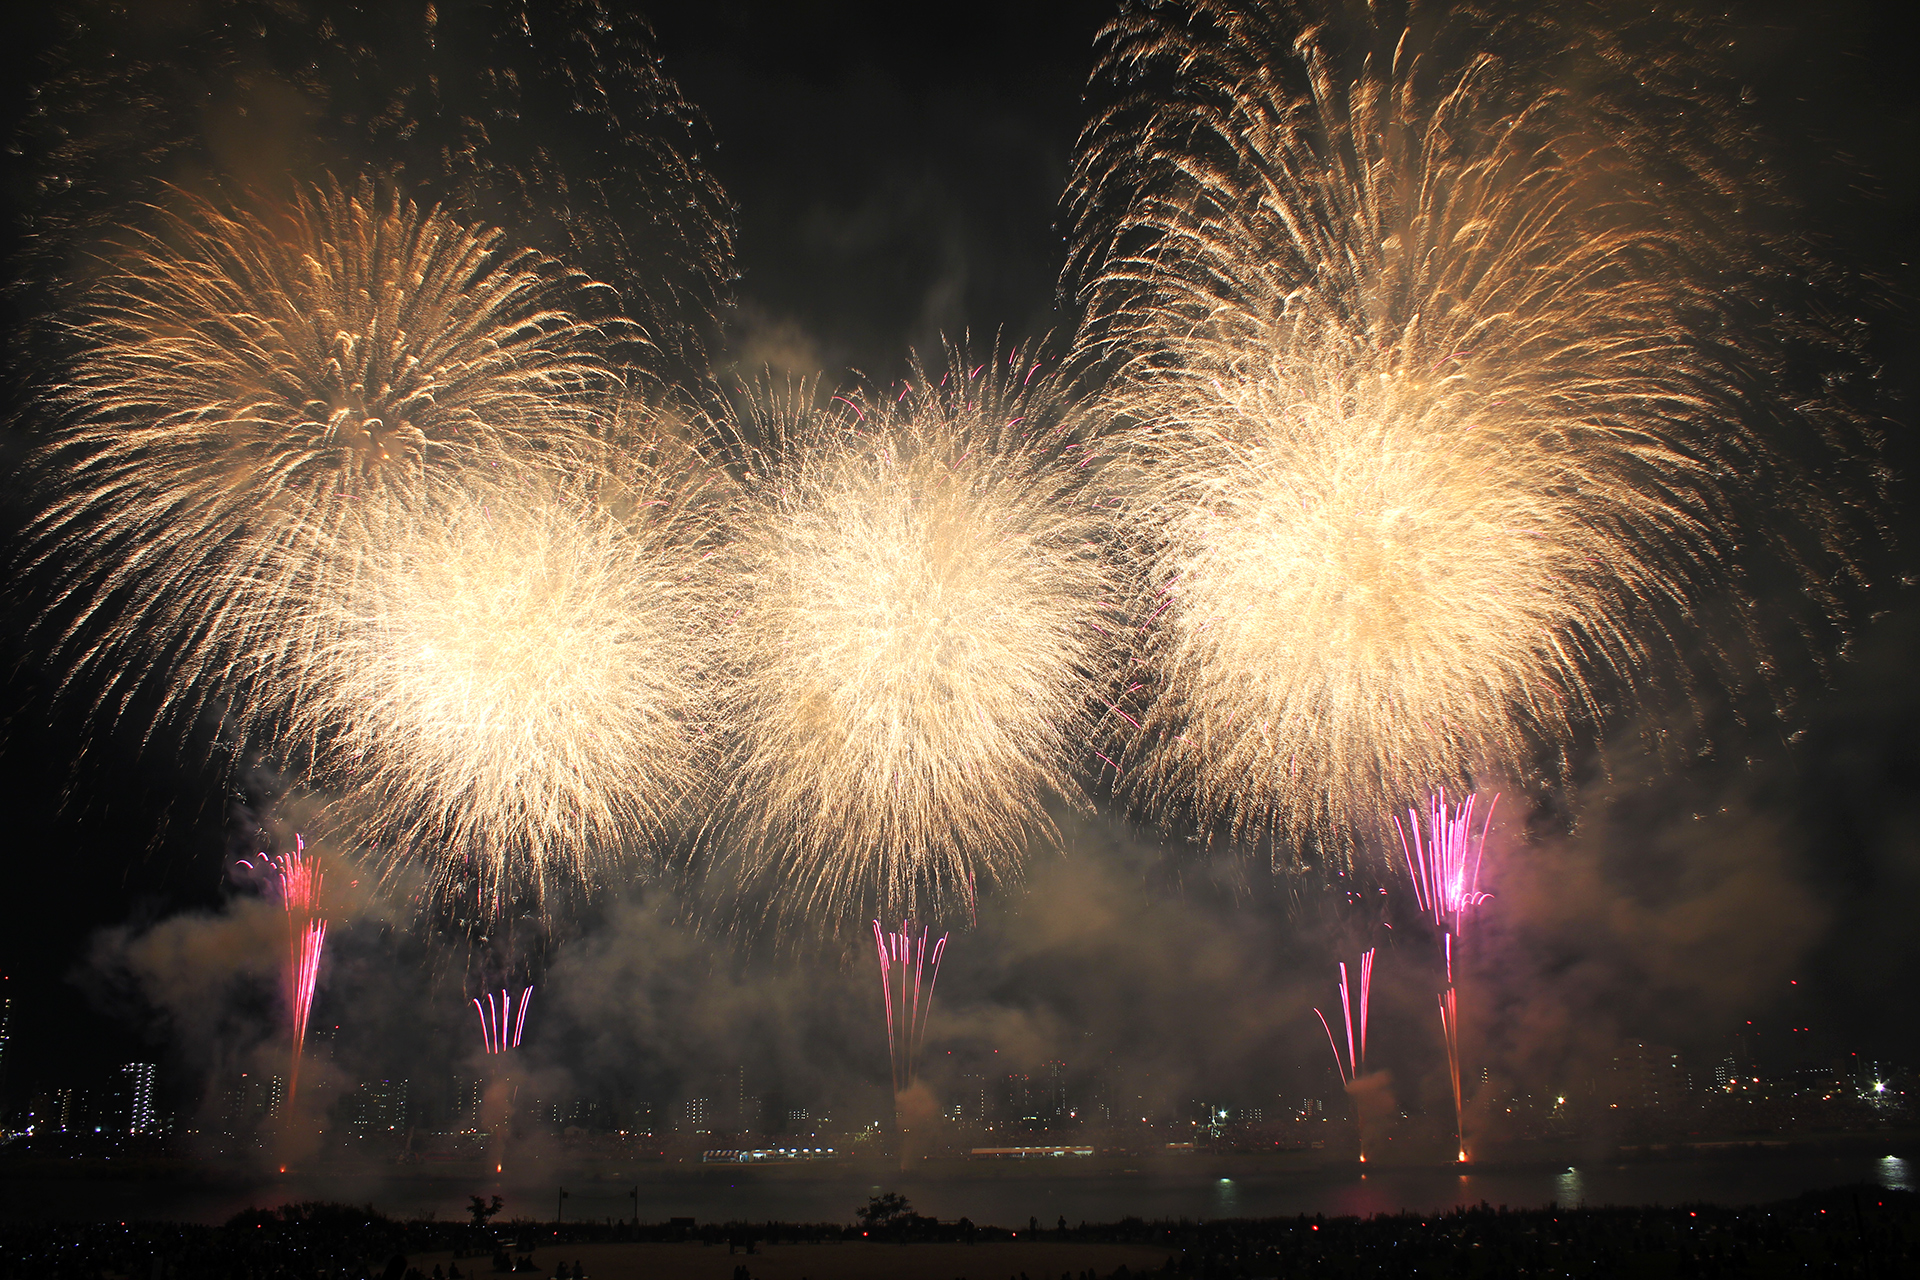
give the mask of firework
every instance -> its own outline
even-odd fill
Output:
[[[503,989],[497,993],[489,991],[471,1000],[481,1023],[484,1051],[490,1055],[497,1055],[520,1046],[534,986],[526,985],[519,993],[517,1004],[512,989]]]
[[[886,931],[877,919],[871,923],[878,955],[895,1095],[903,1094],[917,1079],[918,1058],[924,1040],[940,963],[949,937],[944,934],[929,944],[930,931],[923,926],[916,935],[912,920],[903,922],[897,931]]]
[[[973,366],[956,351],[938,379],[920,371],[899,391],[809,405],[806,388],[758,403],[740,433],[766,442],[745,452],[751,502],[738,551],[752,588],[735,630],[736,679],[729,714],[740,744],[729,769],[745,883],[765,887],[780,918],[810,917],[832,931],[873,913],[926,917],[972,910],[978,892],[1016,877],[1029,841],[1052,836],[1048,801],[1083,802],[1074,771],[1090,732],[1107,639],[1109,568],[1099,538],[1104,526],[1082,444],[1071,435],[1059,388],[1019,352]]]
[[[720,507],[712,475],[677,452],[656,451],[652,461],[629,453],[618,481],[495,483],[403,521],[391,518],[363,547],[355,581],[315,605],[317,641],[300,676],[287,736],[311,750],[311,774],[330,793],[329,819],[380,851],[387,867],[423,866],[431,897],[469,921],[493,919],[521,900],[543,910],[557,884],[593,886],[623,857],[672,842],[681,803],[703,788],[710,772],[710,687],[726,580],[710,567]]]
[[[63,310],[86,263],[130,208],[170,198],[162,183],[186,174],[261,189],[298,175],[375,170],[392,176],[416,197],[495,226],[607,283],[607,301],[643,327],[622,332],[622,372],[654,382],[710,379],[704,352],[733,272],[731,204],[700,159],[713,148],[705,119],[666,73],[645,17],[608,0],[511,0],[475,5],[415,0],[376,4],[285,5],[269,0],[207,0],[158,23],[103,23],[77,11],[49,14],[46,46],[24,90],[41,106],[9,138],[24,187],[8,279],[30,313]],[[47,347],[48,325],[24,325],[14,338]],[[296,102],[299,124],[282,129],[284,106]]]
[[[278,878],[287,924],[288,955],[286,973],[286,992],[290,1017],[291,1056],[288,1089],[289,1102],[296,1095],[304,1043],[328,922],[319,916],[323,877],[316,858],[306,855],[304,838],[296,834],[294,851],[267,859]]]
[[[1405,826],[1396,815],[1393,821],[1420,909],[1431,917],[1446,940],[1449,983],[1451,979],[1451,940],[1463,933],[1469,912],[1492,897],[1478,889],[1481,862],[1498,795],[1489,804],[1477,838],[1472,830],[1476,796],[1470,795],[1457,806],[1449,804],[1443,791],[1430,798],[1425,815],[1409,809]]]
[[[240,727],[256,724],[305,679],[317,633],[311,603],[336,599],[356,577],[367,531],[430,506],[446,490],[507,482],[531,466],[574,467],[595,448],[596,409],[588,394],[605,382],[597,329],[572,318],[588,284],[545,257],[503,250],[498,233],[466,227],[443,213],[363,189],[323,191],[247,210],[183,199],[152,234],[132,235],[89,300],[73,333],[82,350],[65,391],[74,419],[42,457],[58,493],[36,526],[42,562],[59,566],[64,639],[106,706],[118,713],[150,678],[153,697],[186,719],[215,697]]]
[[[1375,954],[1375,948],[1370,948],[1361,954],[1357,997],[1350,986],[1347,964],[1339,962],[1339,988],[1346,1043],[1346,1055],[1344,1060],[1330,1023],[1318,1007],[1314,1011],[1326,1033],[1342,1082],[1350,1089],[1365,1072],[1371,977]],[[1366,1162],[1364,1130],[1356,1099],[1356,1124],[1360,1145],[1360,1162]]]
[[[1349,982],[1347,964],[1339,962],[1339,986],[1347,1049],[1344,1059],[1331,1027],[1324,1014],[1316,1007],[1315,1012],[1323,1025],[1343,1082],[1349,1084],[1363,1073],[1365,1068],[1368,1012],[1371,978],[1375,949],[1370,948],[1361,956],[1357,1006]],[[1358,1033],[1356,1038],[1356,1007]]]
[[[1456,988],[1450,982],[1446,989],[1437,996],[1450,1079],[1451,1092],[1456,1114],[1457,1161],[1464,1164],[1469,1160],[1464,1134],[1463,1094],[1459,1050],[1459,1026]]]
[[[1741,592],[1742,566],[1770,554],[1826,603],[1809,565],[1845,549],[1832,504],[1800,479],[1795,432],[1822,425],[1790,404],[1774,329],[1753,295],[1763,251],[1735,217],[1748,175],[1732,176],[1739,127],[1695,145],[1727,119],[1709,103],[1691,107],[1691,69],[1673,60],[1637,59],[1605,32],[1571,31],[1550,15],[1494,19],[1477,7],[1428,15],[1419,6],[1144,0],[1107,28],[1096,86],[1111,92],[1083,138],[1072,191],[1077,233],[1070,274],[1088,311],[1078,355],[1108,375],[1106,412],[1134,466],[1144,628],[1142,732],[1129,733],[1126,760],[1142,795],[1163,811],[1189,806],[1235,835],[1348,857],[1384,794],[1395,808],[1430,788],[1563,758],[1576,730],[1655,680],[1684,680],[1695,607],[1709,590]],[[1551,83],[1528,75],[1551,49]],[[1597,48],[1589,77],[1567,70]]]
[[[1464,1138],[1457,993],[1454,975],[1454,939],[1462,935],[1469,913],[1492,897],[1477,888],[1487,834],[1499,796],[1492,798],[1476,840],[1472,826],[1477,797],[1470,795],[1458,805],[1450,805],[1443,791],[1430,799],[1424,814],[1410,808],[1405,825],[1394,819],[1419,907],[1439,928],[1447,983],[1438,1002],[1456,1117],[1459,1161],[1468,1160]]]

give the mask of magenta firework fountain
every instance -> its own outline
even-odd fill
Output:
[[[319,913],[323,877],[316,857],[307,856],[303,838],[296,834],[296,850],[267,859],[278,878],[286,917],[288,949],[285,983],[290,1019],[290,1067],[287,1093],[289,1101],[296,1095],[303,1049],[328,923]]]
[[[485,1053],[495,1055],[520,1047],[534,987],[528,984],[519,992],[517,1000],[512,990],[489,991],[471,1000],[480,1021]]]
[[[912,921],[904,921],[897,931],[888,932],[876,918],[873,923],[883,991],[894,1091],[897,1096],[905,1092],[917,1077],[917,1057],[923,1043],[939,967],[948,938],[946,934],[930,942],[930,930],[923,927],[916,934]]]
[[[1493,796],[1476,838],[1473,821],[1477,797],[1469,794],[1459,805],[1450,805],[1443,790],[1430,799],[1425,815],[1410,808],[1405,825],[1394,819],[1420,909],[1431,917],[1440,932],[1447,985],[1437,996],[1456,1115],[1457,1160],[1464,1164],[1469,1158],[1464,1136],[1462,1079],[1459,1057],[1459,1015],[1453,963],[1456,937],[1462,935],[1470,912],[1492,897],[1478,889],[1482,857],[1498,795]]]
[[[1339,962],[1339,990],[1346,1042],[1346,1053],[1343,1059],[1338,1041],[1325,1014],[1317,1006],[1314,1011],[1323,1026],[1343,1083],[1349,1090],[1365,1071],[1371,979],[1376,949],[1370,947],[1360,956],[1357,992],[1350,983],[1346,962]],[[1364,1164],[1366,1157],[1364,1125],[1357,1096],[1354,1105],[1360,1150],[1359,1159]]]

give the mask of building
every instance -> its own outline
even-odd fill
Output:
[[[708,1125],[714,1131],[737,1132],[749,1128],[753,1118],[749,1112],[744,1064],[715,1073],[706,1092],[709,1100]]]
[[[478,1077],[457,1075],[453,1077],[449,1117],[452,1128],[476,1131],[482,1127],[484,1084]]]
[[[566,1097],[557,1099],[536,1099],[527,1114],[532,1119],[556,1131],[604,1129],[610,1127],[610,1115],[605,1105],[598,1100],[576,1097]]]
[[[984,1123],[991,1119],[989,1080],[985,1074],[977,1073],[962,1073],[959,1082],[954,1107],[956,1120]]]
[[[1003,1116],[1009,1120],[1021,1120],[1035,1118],[1035,1112],[1033,1108],[1029,1077],[1023,1073],[1008,1073],[1004,1079],[1002,1092]]]
[[[6,1079],[7,1053],[10,1031],[11,997],[7,978],[0,976],[0,1104],[4,1104]]]
[[[262,1122],[278,1116],[284,1100],[284,1080],[277,1074],[250,1073],[242,1072],[219,1092],[214,1117],[218,1132],[230,1138],[248,1137],[257,1131]]]
[[[1067,1064],[1060,1060],[1049,1060],[1042,1065],[1042,1086],[1045,1094],[1039,1101],[1039,1115],[1048,1120],[1064,1120],[1070,1113],[1067,1084]]]
[[[404,1134],[408,1127],[409,1107],[409,1082],[405,1079],[362,1082],[346,1100],[348,1125],[355,1136],[360,1138]]]
[[[1669,1047],[1630,1041],[1620,1046],[1613,1055],[1603,1102],[1612,1106],[1645,1110],[1671,1107],[1679,1104],[1687,1092],[1687,1078],[1678,1053]]]
[[[121,1068],[126,1109],[127,1132],[131,1135],[147,1135],[156,1132],[158,1126],[154,1103],[156,1068],[155,1063],[126,1063]]]

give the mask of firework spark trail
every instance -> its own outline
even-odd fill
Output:
[[[912,920],[903,921],[898,931],[886,931],[877,918],[872,925],[878,955],[885,1007],[894,1092],[901,1095],[916,1081],[918,1058],[924,1041],[940,964],[948,938],[945,933],[929,945],[930,930],[922,927],[916,937]]]
[[[647,19],[619,0],[512,0],[476,5],[417,0],[375,4],[286,5],[270,0],[207,0],[161,25],[94,22],[74,12],[54,19],[28,91],[41,106],[8,139],[24,183],[9,266],[26,303],[58,304],[80,291],[86,264],[130,209],[171,198],[162,181],[188,174],[261,191],[291,174],[380,172],[404,181],[412,197],[512,231],[518,241],[564,260],[618,291],[617,307],[641,326],[624,332],[619,354],[625,376],[706,387],[718,310],[732,278],[733,205],[701,160],[712,152],[712,135],[701,113],[666,73]],[[298,102],[299,124],[265,148],[232,144],[260,128],[259,105],[266,101]],[[39,342],[49,325],[21,325]]]
[[[291,1024],[290,1031],[291,1055],[288,1090],[289,1102],[297,1093],[300,1065],[328,922],[318,916],[323,880],[317,858],[306,856],[304,839],[296,834],[296,850],[267,859],[278,877],[288,930],[286,989]]]
[[[1451,1090],[1456,1112],[1457,1162],[1466,1163],[1469,1157],[1464,1139],[1462,1078],[1459,1056],[1459,1026],[1456,988],[1451,984],[1437,996],[1450,1077]]]
[[[524,1026],[534,988],[530,983],[521,990],[516,1010],[515,997],[510,989],[502,989],[497,996],[491,991],[471,1000],[481,1023],[484,1051],[490,1055],[497,1055],[520,1046],[524,1033]]]
[[[1365,1073],[1371,978],[1376,949],[1371,947],[1360,955],[1357,1009],[1346,963],[1339,962],[1339,988],[1347,1049],[1344,1059],[1330,1023],[1319,1008],[1313,1010],[1321,1022],[1343,1083],[1350,1088]],[[1357,1098],[1355,1104],[1356,1130],[1359,1137],[1360,1161],[1365,1163],[1365,1132]]]
[[[1044,377],[1024,381],[1019,360],[972,363],[957,350],[937,377],[919,368],[903,390],[814,407],[807,386],[753,404],[739,436],[766,443],[744,451],[751,501],[738,548],[751,589],[733,640],[737,674],[730,713],[739,753],[728,765],[743,886],[760,886],[784,923],[803,919],[836,933],[874,915],[926,918],[973,910],[978,894],[1017,878],[1028,844],[1054,836],[1048,800],[1085,804],[1075,775],[1107,657],[1112,583],[1095,488],[1099,467],[1081,467],[1061,387]]]
[[[356,581],[313,607],[319,632],[288,719],[290,739],[311,744],[311,773],[334,797],[329,820],[386,850],[389,868],[420,863],[436,901],[488,919],[510,901],[529,900],[543,911],[557,885],[595,886],[624,859],[674,840],[682,803],[708,786],[717,627],[730,606],[726,576],[714,569],[715,536],[727,502],[718,477],[677,446],[626,450],[617,476],[590,484],[536,479],[463,493],[414,519],[389,521],[362,548]]]
[[[1803,481],[1799,454],[1838,456],[1826,409],[1801,416],[1758,286],[1773,251],[1737,215],[1754,197],[1736,122],[1697,98],[1687,64],[1627,53],[1627,41],[1541,9],[1503,20],[1473,5],[1430,14],[1421,5],[1143,0],[1106,28],[1094,92],[1107,98],[1082,137],[1071,192],[1076,236],[1068,275],[1087,311],[1077,356],[1104,373],[1113,449],[1131,458],[1146,688],[1121,760],[1144,801],[1287,851],[1349,857],[1379,816],[1433,787],[1542,764],[1561,773],[1577,730],[1652,685],[1689,681],[1697,603],[1709,592],[1743,593],[1743,567],[1771,556],[1825,608],[1846,562],[1843,505]],[[1566,61],[1590,57],[1592,77],[1569,75]],[[1530,75],[1550,50],[1551,84]]]
[[[1455,1109],[1460,1162],[1468,1160],[1463,1127],[1464,1117],[1459,1050],[1459,1017],[1454,972],[1454,939],[1463,934],[1469,913],[1492,897],[1478,889],[1479,872],[1498,794],[1490,803],[1476,839],[1472,828],[1477,796],[1470,795],[1454,806],[1442,791],[1429,799],[1424,813],[1409,808],[1405,825],[1394,819],[1420,909],[1432,918],[1440,933],[1447,987],[1437,996]]]
[[[1344,1059],[1329,1022],[1317,1007],[1314,1011],[1323,1024],[1343,1083],[1350,1083],[1364,1073],[1365,1069],[1371,978],[1376,949],[1370,948],[1362,954],[1359,966],[1358,1001],[1356,1006],[1350,985],[1348,968],[1345,962],[1339,962],[1339,987],[1347,1048]]]
[[[546,257],[503,249],[500,236],[367,188],[320,191],[249,210],[182,198],[151,233],[131,234],[72,329],[81,351],[63,394],[73,416],[39,460],[56,493],[34,528],[37,562],[58,569],[62,639],[74,658],[72,679],[91,675],[101,708],[117,716],[150,681],[168,713],[187,721],[210,700],[243,728],[269,718],[290,690],[302,690],[314,645],[326,638],[309,605],[335,598],[356,578],[366,534],[387,517],[428,507],[451,483],[481,488],[536,467],[572,469],[593,453],[602,416],[592,396],[611,381],[599,352],[606,329],[573,318],[592,286]]]

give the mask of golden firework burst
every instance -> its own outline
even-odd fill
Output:
[[[113,259],[73,327],[80,354],[62,394],[73,415],[41,458],[56,492],[36,526],[40,563],[59,566],[66,603],[55,612],[77,663],[116,708],[151,683],[168,709],[192,714],[217,694],[244,725],[295,685],[314,634],[309,604],[335,595],[353,578],[366,529],[427,503],[449,483],[468,490],[534,467],[571,467],[598,448],[595,392],[613,381],[599,354],[601,328],[578,319],[589,283],[547,257],[504,250],[499,234],[367,189],[307,192],[283,203],[234,208],[185,197]]]
[[[1587,49],[1554,18],[1427,15],[1422,7],[1148,2],[1108,28],[1098,80],[1116,88],[1084,139],[1075,179],[1076,265],[1089,315],[1079,354],[1111,373],[1104,409],[1134,467],[1144,649],[1143,729],[1124,744],[1140,792],[1164,814],[1195,803],[1203,821],[1251,838],[1283,836],[1282,858],[1365,829],[1434,788],[1533,770],[1624,695],[1687,666],[1688,616],[1707,591],[1741,594],[1742,560],[1769,554],[1805,583],[1814,564],[1842,564],[1836,506],[1803,484],[1793,453],[1815,432],[1786,402],[1774,338],[1737,287],[1757,269],[1759,243],[1734,216],[1742,192],[1728,150],[1688,143],[1725,122],[1707,103],[1685,120],[1686,70],[1602,49],[1589,76],[1547,83],[1500,49]]]
[[[935,916],[966,907],[980,889],[1015,878],[1030,840],[1051,833],[1047,804],[1081,800],[1076,774],[1098,704],[1112,588],[1101,513],[1057,385],[1018,353],[972,366],[956,351],[937,377],[918,371],[900,392],[812,405],[808,387],[761,400],[743,430],[765,443],[746,457],[749,500],[738,551],[750,587],[732,648],[737,667],[729,717],[740,746],[727,769],[747,882],[773,885],[779,915],[823,920],[831,931],[859,927],[865,914]]]
[[[389,866],[423,864],[435,895],[465,918],[485,920],[519,902],[544,904],[555,885],[592,888],[676,840],[682,805],[710,780],[716,637],[733,585],[710,567],[728,500],[724,479],[684,450],[657,448],[621,459],[620,509],[602,501],[607,484],[531,478],[512,486],[497,483],[387,522],[358,552],[362,567],[351,584],[313,604],[318,641],[298,674],[287,738],[311,746],[310,775],[327,796],[327,823],[350,840],[379,847]]]

